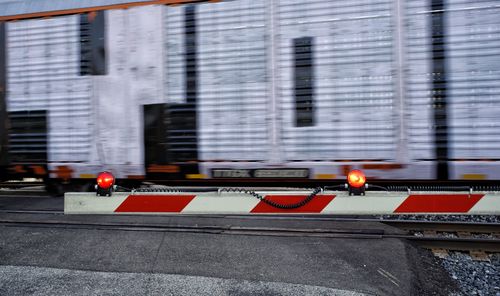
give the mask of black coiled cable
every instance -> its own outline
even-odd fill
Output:
[[[293,209],[301,207],[308,203],[319,193],[323,190],[321,187],[318,187],[313,190],[313,192],[300,202],[292,204],[281,204],[267,199],[263,196],[259,194],[254,191],[242,188],[223,188],[218,191],[220,192],[229,192],[244,193],[252,196],[273,207],[281,209]],[[175,193],[185,192],[187,191],[191,192],[193,190],[183,190],[168,188],[149,188],[129,189],[121,186],[117,186],[121,189],[128,191],[144,193],[156,193],[160,192]],[[212,189],[208,191],[213,191]],[[207,190],[202,191],[206,192]]]
[[[229,192],[244,193],[252,196],[273,207],[281,209],[295,209],[303,206],[311,201],[318,193],[322,192],[322,187],[318,187],[313,190],[314,191],[301,201],[297,203],[291,204],[281,204],[268,199],[252,190],[248,190],[243,188],[224,188],[219,191],[221,192]]]

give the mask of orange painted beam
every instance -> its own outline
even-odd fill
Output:
[[[76,14],[105,10],[114,9],[125,9],[133,7],[149,5],[175,5],[191,3],[202,2],[217,2],[219,1],[195,0],[152,0],[150,1],[141,1],[126,3],[108,5],[91,7],[70,9],[49,11],[30,13],[13,15],[5,16],[0,16],[0,21],[11,21],[27,19],[38,18],[43,18],[57,16]]]

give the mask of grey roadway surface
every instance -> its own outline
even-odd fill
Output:
[[[91,294],[108,295],[341,295],[437,295],[448,295],[450,288],[449,278],[429,254],[397,239],[339,239],[311,237],[282,237],[120,230],[85,228],[30,227],[0,224],[0,295],[22,295],[26,294],[45,295]],[[252,226],[260,225],[297,227],[301,226],[331,228],[338,229],[349,224],[320,221],[269,220],[180,217],[160,217],[31,215],[33,219],[44,220],[117,221],[161,223],[240,225]],[[23,205],[35,209],[50,208],[54,200],[30,202],[21,198],[8,201],[0,197],[0,209],[19,209]],[[19,215],[0,212],[0,219],[28,219],[30,215]],[[365,227],[388,230],[385,225],[373,224]]]
[[[364,294],[355,292],[338,290],[330,288],[293,284],[266,282],[252,282],[248,281],[191,276],[160,274],[134,273],[122,273],[79,271],[61,269],[28,267],[0,266],[0,277],[2,281],[0,285],[0,294],[13,296],[30,294],[43,295],[170,295],[287,295],[291,296],[320,295],[356,296]],[[19,281],[20,277],[24,281]]]

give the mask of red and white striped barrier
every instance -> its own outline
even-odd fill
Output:
[[[173,214],[295,214],[347,214],[351,215],[364,214],[374,215],[393,214],[482,214],[500,215],[500,192],[477,193],[431,192],[421,192],[409,194],[400,192],[366,192],[366,196],[349,196],[346,192],[332,191],[326,191],[316,196],[308,203],[301,207],[293,209],[281,209],[273,207],[254,197],[244,193],[224,192],[194,193],[115,193],[110,197],[97,196],[93,193],[66,193],[64,201],[64,214],[160,214],[164,213]],[[269,200],[282,204],[291,204],[299,202],[308,196],[311,192],[303,191],[292,192],[256,192]]]

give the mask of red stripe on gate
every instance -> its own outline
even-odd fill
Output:
[[[129,195],[120,205],[114,212],[180,212],[194,199],[196,195]]]
[[[320,213],[335,197],[335,195],[317,195],[309,202],[303,206],[298,208],[292,209],[281,209],[273,207],[261,201],[251,210],[251,213]],[[297,203],[305,199],[309,195],[266,195],[265,199],[284,205]]]
[[[483,194],[417,194],[408,196],[398,208],[393,212],[398,213],[466,213],[485,195]]]

